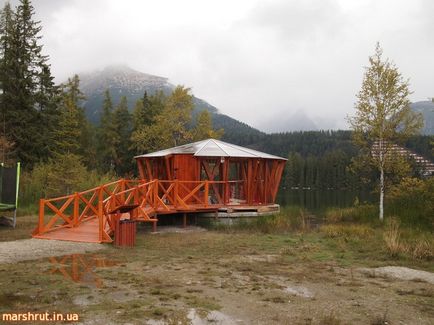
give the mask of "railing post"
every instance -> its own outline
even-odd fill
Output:
[[[135,187],[134,192],[134,204],[136,205],[140,205],[139,200],[139,191],[138,187]],[[133,214],[133,219],[137,219],[138,217],[138,209],[134,209]]]
[[[73,225],[75,228],[78,224],[79,205],[79,197],[77,192],[76,192],[74,197],[74,201],[73,218]]]
[[[205,184],[204,199],[204,204],[206,208],[208,205],[209,188],[209,184],[207,180],[205,180]]]
[[[44,229],[44,223],[45,205],[45,201],[44,199],[40,199],[39,206],[39,218],[38,229],[39,235],[42,234],[42,233]]]
[[[103,239],[103,186],[99,186],[101,187],[97,190],[99,191],[98,196],[98,209],[99,235],[99,239],[102,243]]]
[[[126,183],[125,179],[122,179],[121,182],[120,187],[120,191],[122,192],[120,200],[121,200],[121,204],[124,204],[125,202],[125,193],[122,193],[125,191],[126,187]]]
[[[179,189],[179,182],[177,178],[175,181],[174,197],[175,207],[176,208],[178,207],[178,203]]]
[[[155,182],[154,185],[154,206],[155,210],[157,208],[158,196],[159,187],[158,186],[158,179],[155,179],[154,182]]]

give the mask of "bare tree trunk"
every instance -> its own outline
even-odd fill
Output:
[[[380,194],[379,213],[379,217],[380,221],[383,221],[384,217],[384,171],[383,167],[381,167],[380,176]]]
[[[383,140],[381,137],[380,142],[380,146],[379,157],[380,163],[379,161],[380,173],[380,193],[379,212],[379,220],[382,222],[384,218],[384,158],[385,160],[384,153]]]

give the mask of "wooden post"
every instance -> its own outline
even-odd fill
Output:
[[[43,233],[44,227],[44,223],[45,205],[45,201],[44,199],[40,199],[39,206],[39,218],[38,229],[39,235]]]
[[[103,186],[100,186],[98,195],[98,209],[99,235],[99,241],[101,241],[102,242],[104,238],[103,235]]]
[[[137,163],[139,171],[140,178],[143,180],[145,179],[145,173],[143,165],[143,160],[141,159],[137,159]]]
[[[174,195],[174,199],[175,207],[176,208],[178,207],[178,203],[179,189],[179,183],[178,179],[175,179]]]
[[[186,228],[187,224],[187,213],[183,213],[183,228]]]
[[[204,199],[204,204],[206,208],[208,206],[208,202],[209,188],[209,184],[207,180],[205,180],[205,184]]]
[[[140,205],[139,198],[139,189],[136,187],[134,190],[134,204],[136,205]],[[130,219],[137,219],[138,217],[138,208],[135,208],[130,214]]]
[[[224,189],[223,198],[223,204],[225,204],[226,205],[229,201],[229,185],[228,181],[229,171],[229,165],[230,161],[228,157],[227,156],[223,164],[223,173],[222,178],[225,182],[223,184]]]
[[[121,179],[120,188],[120,192],[124,192],[126,188],[126,181],[125,179]],[[125,193],[122,193],[121,196],[121,204],[124,204],[125,202]]]
[[[74,201],[73,218],[73,225],[74,227],[78,226],[78,222],[79,208],[79,197],[77,191],[74,196]]]
[[[252,164],[253,162],[250,158],[247,162],[247,180],[246,178],[247,186],[247,191],[246,195],[247,199],[247,204],[250,205],[252,204],[252,187],[253,183],[252,176]]]
[[[158,179],[155,179],[154,182],[154,208],[157,209],[158,197],[159,188]]]
[[[264,184],[263,189],[264,187],[263,196],[263,203],[266,204],[268,203],[267,197],[269,189],[268,188],[268,164],[267,160],[263,160],[264,166]]]

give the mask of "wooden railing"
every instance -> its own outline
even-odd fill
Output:
[[[84,222],[96,217],[99,222],[99,232],[98,237],[101,242],[111,242],[110,236],[111,230],[106,227],[108,214],[107,206],[104,206],[104,200],[119,192],[125,191],[127,189],[140,185],[141,181],[120,179],[114,182],[108,183],[92,189],[60,197],[49,199],[40,199],[39,206],[39,218],[37,228],[33,231],[33,235],[40,235],[58,229],[68,227],[70,228],[78,226]]]
[[[139,180],[131,180],[122,179],[85,191],[51,199],[41,199],[39,206],[39,220],[37,228],[33,231],[33,235],[41,235],[48,232],[66,227],[73,228],[91,219],[97,218],[99,231],[97,239],[101,242],[112,242],[111,236],[114,232],[116,220],[122,207],[130,206],[134,207],[130,218],[142,221],[156,223],[155,215],[161,213],[169,213],[179,211],[194,211],[200,209],[216,209],[222,205],[238,204],[245,200],[244,181],[204,181],[154,180],[147,182]]]

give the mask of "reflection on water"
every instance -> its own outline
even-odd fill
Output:
[[[79,283],[81,283],[99,288],[102,286],[103,282],[94,272],[95,268],[105,267],[109,267],[117,265],[117,261],[112,261],[96,255],[74,254],[57,257],[50,257],[49,260],[52,265],[52,269],[48,272],[51,274],[61,274],[66,279]]]
[[[280,190],[278,194],[277,201],[282,207],[289,206],[298,206],[303,207],[309,210],[321,210],[333,207],[348,207],[353,206],[356,201],[360,203],[367,202],[373,202],[374,199],[373,194],[367,191],[334,190],[293,190],[290,189],[286,190]]]

